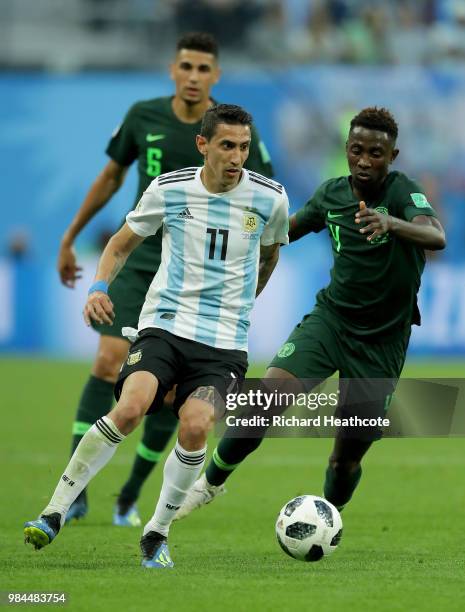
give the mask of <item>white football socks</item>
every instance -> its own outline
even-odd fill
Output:
[[[184,500],[189,489],[194,483],[199,475],[205,462],[206,447],[200,450],[194,451],[187,451],[181,447],[178,441],[169,455],[164,466],[164,476],[163,483],[159,499],[153,516],[144,528],[144,535],[150,531],[155,531],[165,536],[168,536],[169,529],[175,515]]]
[[[83,436],[61,478],[48,505],[41,514],[47,515],[57,512],[61,515],[61,525],[63,525],[66,515],[72,503],[95,475],[105,466],[115,453],[117,445],[126,437],[119,431],[110,418],[103,416]]]

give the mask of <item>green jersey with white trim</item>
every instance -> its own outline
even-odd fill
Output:
[[[327,308],[338,316],[348,332],[358,336],[382,337],[405,331],[413,324],[419,325],[421,321],[417,303],[417,296],[425,263],[425,254],[422,248],[388,233],[369,242],[366,235],[360,233],[361,225],[355,224],[355,214],[359,209],[359,200],[353,193],[348,176],[329,180],[321,185],[313,196],[296,214],[299,225],[309,231],[318,232],[327,227],[331,240],[334,262],[329,285],[317,294],[317,304]],[[367,206],[381,212],[408,221],[419,215],[436,216],[420,186],[401,172],[393,171],[388,174],[376,199],[365,201]]]
[[[172,97],[163,97],[135,103],[129,110],[122,124],[115,130],[106,150],[107,154],[120,165],[128,166],[137,160],[138,176],[138,187],[134,205],[139,201],[143,193],[153,180],[161,174],[192,166],[198,166],[203,163],[203,159],[196,146],[196,135],[200,133],[201,121],[191,124],[180,121],[172,110]],[[155,236],[150,237],[132,253],[125,264],[127,268],[154,271],[160,263],[161,245],[161,231]],[[252,138],[249,157],[244,167],[269,177],[273,177],[273,171],[265,145],[260,140],[257,130],[252,126]]]

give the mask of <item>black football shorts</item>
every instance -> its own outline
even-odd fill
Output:
[[[127,359],[122,368],[115,386],[115,396],[118,401],[121,394],[125,380],[131,373],[139,371],[148,371],[158,379],[159,386],[155,399],[147,413],[147,415],[161,408],[166,394],[176,383],[176,395],[173,407],[176,414],[191,393],[199,387],[213,386],[224,400],[226,393],[234,392],[244,380],[248,365],[246,351],[215,348],[189,339],[182,338],[162,329],[154,328],[146,328],[140,332],[137,340],[132,344]]]

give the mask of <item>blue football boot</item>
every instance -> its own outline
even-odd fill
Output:
[[[150,531],[141,538],[140,545],[143,557],[142,562],[142,566],[148,568],[171,568],[175,566],[170,556],[166,537],[154,531]]]
[[[113,517],[113,525],[117,526],[126,527],[137,527],[141,526],[141,521],[137,507],[134,503],[128,506],[117,503],[114,508]]]
[[[61,518],[59,513],[54,513],[46,516],[42,515],[36,520],[26,522],[24,526],[24,531],[25,543],[29,543],[33,545],[36,550],[38,550],[51,543],[58,533],[60,529],[60,520]]]

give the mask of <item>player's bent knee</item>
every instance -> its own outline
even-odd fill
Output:
[[[204,417],[198,420],[190,419],[180,423],[180,429],[191,437],[196,438],[206,437],[213,425],[213,419],[207,418]]]
[[[153,399],[151,394],[143,390],[123,393],[119,401],[111,413],[111,417],[122,433],[126,434],[135,429],[142,420],[150,407]]]
[[[182,440],[188,446],[193,446],[195,447],[204,445],[209,432],[213,426],[214,420],[212,415],[203,414],[205,415],[189,415],[180,420],[179,438],[182,444]]]
[[[147,409],[141,403],[127,403],[117,404],[110,414],[110,416],[118,429],[125,435],[126,435],[135,429],[143,419]]]

